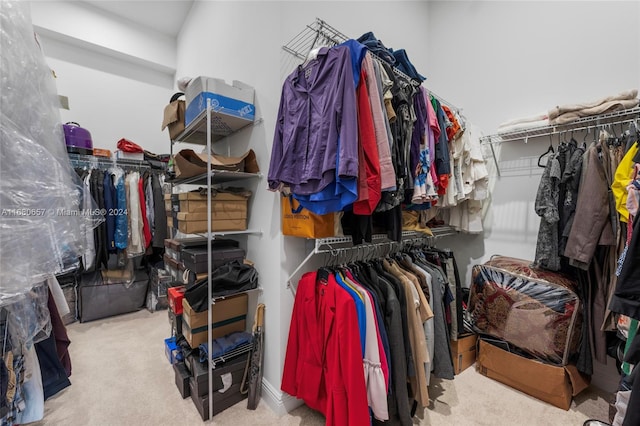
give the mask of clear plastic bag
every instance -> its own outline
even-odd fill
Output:
[[[0,35],[2,39],[2,54],[0,58],[0,73],[2,80],[0,119],[0,305],[6,304],[13,296],[29,292],[33,285],[48,276],[68,270],[76,266],[83,251],[84,235],[104,220],[93,200],[89,211],[82,208],[82,183],[70,164],[67,154],[59,111],[59,103],[52,73],[36,40],[30,18],[29,2],[4,1],[0,13]]]
[[[546,271],[528,268],[530,262],[504,257],[497,257],[483,265],[477,265],[473,267],[468,309],[470,320],[476,332],[504,340],[537,358],[558,365],[566,365],[577,352],[579,348],[582,323],[582,304],[573,289],[575,284],[562,275]]]
[[[28,347],[45,339],[50,335],[52,328],[48,306],[48,285],[44,282],[33,287],[27,292],[12,298],[5,308],[9,313],[8,318],[8,326],[11,345],[15,348],[24,347]]]

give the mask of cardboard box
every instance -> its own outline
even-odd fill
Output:
[[[163,121],[161,129],[163,131],[167,126],[169,129],[169,135],[171,140],[175,140],[185,129],[185,120],[186,102],[183,100],[175,100],[166,106],[164,110]]]
[[[459,336],[457,341],[451,341],[451,348],[454,371],[456,375],[460,373],[475,363],[476,359],[476,353],[477,335],[474,334],[466,336]]]
[[[112,158],[112,153],[110,150],[106,149],[98,148],[94,148],[93,151],[93,156],[100,157]]]
[[[247,219],[231,219],[229,220],[218,220],[212,221],[212,232],[233,231],[241,231],[247,229]],[[208,230],[208,222],[206,221],[178,221],[178,228],[180,232],[187,234],[206,233]]]
[[[221,203],[216,203],[217,207],[212,207],[211,217],[213,221],[228,220],[247,219],[247,202],[229,202],[235,204],[230,208],[224,208],[229,207],[227,202],[223,202]],[[206,211],[190,213],[181,211],[177,213],[177,219],[180,221],[207,221],[208,217],[208,213]]]
[[[178,362],[178,353],[179,349],[177,345],[175,337],[171,337],[164,340],[165,344],[165,354],[170,363],[170,364],[174,364]]]
[[[144,153],[133,152],[129,152],[118,150],[117,150],[112,154],[112,159],[117,160],[123,159],[124,160],[140,161],[144,161]]]
[[[570,408],[572,398],[588,387],[590,379],[580,373],[574,365],[569,365],[562,367],[550,365],[509,352],[480,339],[476,367],[477,371],[484,375],[565,410]]]
[[[246,320],[248,309],[248,294],[241,294],[216,301],[213,307],[212,314],[212,337],[216,338],[224,336],[235,331],[246,331]],[[183,320],[182,329],[183,335],[192,348],[196,348],[202,343],[207,342],[208,332],[208,311],[195,312],[191,307],[186,299],[183,299]]]
[[[223,363],[217,364],[213,370],[213,391],[216,392],[229,385],[240,383],[242,380],[249,353],[248,352],[228,360]],[[208,392],[208,375],[207,360],[203,363],[196,357],[190,357],[190,365],[195,384],[196,396],[205,396]]]
[[[185,286],[180,286],[178,287],[172,287],[167,290],[168,296],[169,306],[171,310],[174,314],[179,315],[183,313],[183,306],[182,302],[184,298],[184,294],[186,290]]]
[[[222,265],[235,261],[242,262],[245,256],[245,251],[239,247],[225,246],[221,244],[220,246],[212,247],[211,256],[212,270]],[[206,273],[208,269],[208,263],[207,259],[208,255],[208,251],[206,247],[199,247],[197,248],[188,248],[183,251],[183,255],[185,267],[197,274]]]
[[[213,215],[221,213],[241,212],[245,213],[244,216],[246,219],[248,197],[229,193],[218,193],[212,196],[211,211]],[[197,192],[184,193],[176,194],[178,203],[175,202],[175,197],[172,206],[174,212],[189,213],[207,213],[207,195],[202,195]],[[219,218],[224,220],[224,217]]]
[[[213,414],[214,416],[219,413],[243,400],[247,398],[248,394],[242,394],[240,391],[241,384],[234,384],[223,393],[219,392],[213,392]],[[209,395],[201,397],[194,394],[195,383],[192,377],[189,382],[192,400],[203,421],[209,420]]]
[[[191,80],[185,91],[186,105],[185,122],[188,126],[200,113],[206,110],[206,103],[207,99],[211,100],[213,120],[212,130],[214,134],[227,135],[253,122],[255,117],[254,94],[254,88],[242,82],[234,80],[231,85],[220,79],[201,76]]]

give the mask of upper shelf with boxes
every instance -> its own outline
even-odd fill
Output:
[[[206,145],[207,141],[207,129],[211,130],[211,141],[216,142],[238,131],[247,126],[261,122],[261,120],[255,120],[254,91],[253,87],[239,81],[234,80],[231,85],[220,79],[205,77],[201,76],[191,80],[184,93],[185,100],[174,99],[165,109],[163,127],[168,127],[171,140],[193,144]],[[207,110],[206,106],[209,99],[211,106],[211,122],[207,127]]]
[[[183,149],[172,156],[168,180],[174,188],[178,185],[202,185],[198,190],[169,195],[165,201],[169,227],[186,234],[203,234],[211,231],[214,235],[224,235],[234,233],[260,233],[260,231],[248,229],[247,204],[252,192],[244,188],[224,188],[222,184],[237,182],[246,183],[249,179],[261,178],[260,170],[253,149],[237,157],[219,155],[208,148],[201,154],[191,149]],[[175,142],[182,142],[194,144],[205,144],[217,141],[255,122],[254,88],[236,80],[230,85],[219,79],[199,77],[191,80],[185,91],[185,101],[175,99],[166,107],[163,125],[169,127],[172,149]],[[211,230],[208,223],[207,188],[211,188]]]

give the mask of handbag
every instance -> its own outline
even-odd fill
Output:
[[[258,282],[258,271],[251,265],[234,261],[220,266],[213,271],[211,275],[212,285],[212,297],[228,296],[232,294],[257,288]],[[208,279],[206,278],[197,281],[185,291],[184,297],[195,312],[202,312],[207,310],[208,306],[208,297],[207,293],[208,285]]]
[[[330,213],[322,215],[315,214],[304,208],[294,199],[292,195],[286,196],[282,195],[281,200],[282,231],[283,235],[307,238],[323,238],[336,236],[338,232],[336,227],[340,226],[339,216],[335,213]]]

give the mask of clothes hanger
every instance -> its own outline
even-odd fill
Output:
[[[586,142],[590,132],[590,127],[587,127],[587,129],[584,136],[581,146],[583,150],[586,150],[587,142]]]
[[[553,139],[551,134],[549,135],[550,139],[550,144],[547,150],[542,154],[540,156],[538,159],[537,165],[542,168],[546,167],[546,162],[545,164],[541,164],[541,162],[545,156],[555,153],[555,151],[553,147]]]

